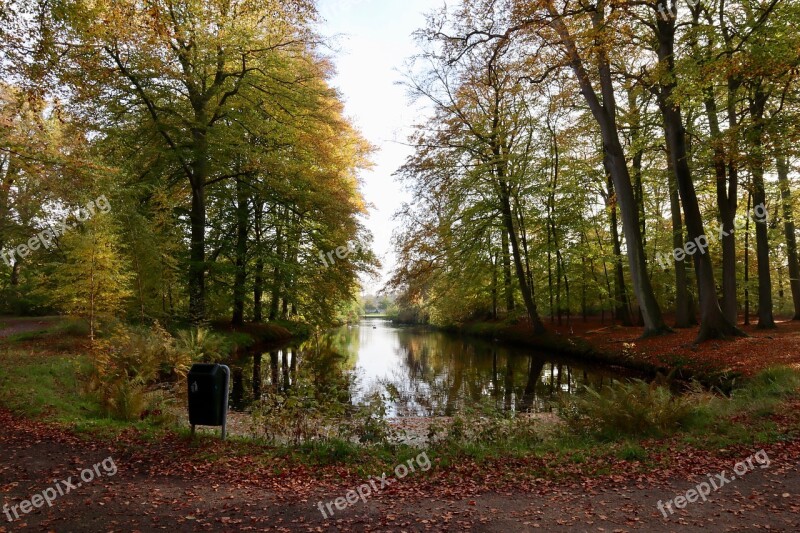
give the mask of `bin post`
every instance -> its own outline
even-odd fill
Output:
[[[222,422],[221,439],[224,440],[226,439],[227,427],[227,420],[229,399],[231,378],[231,373],[230,368],[226,365],[221,365],[222,368],[226,375],[222,415]]]

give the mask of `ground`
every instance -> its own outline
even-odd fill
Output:
[[[776,443],[765,447],[770,466],[762,469],[756,462],[753,470],[709,495],[707,503],[693,503],[665,519],[657,507],[658,500],[669,501],[707,479],[707,473],[732,472],[735,463],[760,450],[743,448],[702,454],[684,447],[669,451],[671,467],[641,473],[632,462],[620,463],[612,474],[583,478],[581,465],[558,482],[525,476],[514,482],[499,473],[462,464],[439,472],[435,464],[426,474],[398,480],[374,496],[324,520],[316,503],[334,500],[365,481],[329,468],[319,472],[266,467],[254,470],[243,458],[215,461],[172,453],[186,442],[165,442],[134,450],[121,439],[114,443],[92,444],[61,428],[21,418],[0,410],[2,462],[0,466],[0,491],[11,506],[54,485],[54,481],[69,480],[76,485],[79,471],[112,457],[118,472],[112,477],[103,475],[10,524],[4,515],[0,532],[23,530],[40,531],[337,531],[609,531],[698,531],[711,527],[717,531],[800,530],[800,442]]]
[[[564,317],[561,324],[546,322],[548,328],[567,338],[576,337],[586,340],[599,351],[617,355],[623,360],[647,363],[662,368],[682,367],[701,373],[735,372],[746,376],[754,374],[764,368],[775,365],[800,366],[800,322],[784,318],[776,318],[777,329],[758,329],[756,322],[744,327],[740,316],[739,326],[749,337],[721,340],[711,340],[698,345],[694,344],[699,328],[674,329],[671,334],[641,339],[643,328],[612,325],[607,319],[604,324],[596,316],[584,321],[579,317],[572,317],[568,324]]]

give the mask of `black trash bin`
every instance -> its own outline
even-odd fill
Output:
[[[188,397],[189,419],[193,432],[196,425],[222,427],[222,438],[225,438],[230,378],[230,371],[227,366],[216,364],[194,364],[188,374]]]

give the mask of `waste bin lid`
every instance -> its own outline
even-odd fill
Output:
[[[208,374],[213,373],[222,366],[218,364],[197,363],[192,366],[189,373],[192,374]]]

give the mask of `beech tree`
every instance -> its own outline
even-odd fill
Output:
[[[506,61],[502,72],[515,94],[503,116],[534,116],[513,134],[529,141],[528,157],[541,160],[541,167],[527,166],[514,179],[512,221],[520,240],[522,277],[517,276],[512,292],[533,295],[533,305],[547,309],[553,319],[562,314],[560,295],[575,286],[569,279],[579,279],[583,316],[593,305],[602,310],[613,306],[617,320],[630,324],[624,286],[630,281],[647,336],[667,331],[660,310],[665,303],[675,309],[675,326],[686,327],[701,319],[697,341],[742,334],[736,323],[742,287],[748,306],[748,223],[737,212],[737,205],[751,202],[747,217],[757,208],[762,220],[756,220],[760,323],[772,325],[775,263],[785,260],[767,241],[776,237],[762,218],[772,195],[782,194],[786,263],[776,269],[780,287],[785,269],[792,284],[797,270],[791,225],[795,199],[791,193],[792,147],[780,138],[796,134],[785,116],[796,111],[797,43],[787,24],[798,17],[797,6],[775,1],[733,1],[703,2],[686,6],[670,0],[648,2],[467,0],[432,13],[420,38],[439,47],[425,56],[436,72],[461,73],[444,96],[418,91],[448,112],[432,116],[412,142],[418,150],[401,172],[404,180],[415,183],[412,192],[433,208],[430,217],[406,206],[401,214],[409,220],[426,220],[400,233],[401,266],[395,277],[422,297],[452,265],[445,255],[436,253],[442,224],[458,224],[458,234],[482,235],[482,219],[462,218],[479,204],[468,200],[483,184],[462,179],[480,166],[475,146],[476,116],[491,117],[491,101],[464,99],[482,85],[487,67]],[[501,261],[494,244],[513,252],[514,242],[504,243],[500,238],[473,239],[472,246],[483,247],[491,301],[498,300]],[[435,128],[451,120],[467,124],[475,143],[457,142]],[[435,317],[449,305],[440,293],[433,301],[419,297],[416,304]],[[424,191],[433,176],[439,176],[430,205]],[[780,188],[771,193],[770,172],[778,171]],[[556,129],[548,121],[555,110],[564,118]],[[722,284],[717,286],[715,264],[722,264]],[[448,289],[463,295],[467,286]],[[413,241],[424,234],[425,244]],[[699,318],[693,302],[699,301]]]
[[[226,179],[236,178],[241,172],[214,164],[224,146],[244,142],[245,127],[229,119],[233,109],[258,109],[243,93],[271,95],[276,85],[301,83],[286,70],[275,72],[276,54],[300,56],[312,37],[306,25],[314,17],[313,6],[301,0],[289,3],[264,0],[219,3],[196,0],[154,0],[143,3],[110,1],[90,2],[75,0],[55,3],[43,34],[52,48],[53,62],[62,80],[69,83],[79,101],[89,105],[99,105],[111,112],[103,118],[119,122],[144,114],[161,137],[164,157],[172,161],[189,184],[191,241],[189,264],[189,314],[195,323],[206,318],[206,244],[207,188]]]

